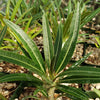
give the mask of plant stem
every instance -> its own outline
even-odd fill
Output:
[[[55,87],[53,87],[49,89],[48,94],[48,99],[50,100],[54,100],[54,95]]]

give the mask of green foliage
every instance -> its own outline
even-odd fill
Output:
[[[100,97],[100,90],[93,88],[93,91],[98,95],[96,96]]]
[[[0,99],[3,100],[7,100],[1,93],[0,95]]]
[[[96,47],[99,48],[100,48],[100,37],[98,36],[99,37],[95,37],[95,38],[97,42],[96,44],[95,42]]]
[[[57,73],[59,72],[64,68],[71,58],[72,54],[73,54],[77,39],[79,30],[80,20],[80,15],[79,4],[78,4],[74,13],[72,21],[70,28],[70,35],[68,39],[65,43],[59,55],[58,60],[56,65],[55,70]]]
[[[44,48],[45,60],[47,64],[48,67],[50,67],[51,62],[54,55],[54,50],[53,45],[52,41],[53,43],[52,38],[50,31],[49,24],[47,20],[45,13],[43,16],[43,22],[42,20],[43,24],[43,38],[44,36],[43,40]]]
[[[64,69],[69,62],[73,54],[77,41],[80,26],[82,26],[81,19],[81,8],[80,10],[81,3],[77,2],[74,1],[75,5],[75,11],[74,9],[71,16],[70,11],[68,15],[72,17],[70,18],[69,16],[63,27],[62,23],[60,23],[57,28],[57,31],[55,41],[53,41],[52,36],[50,29],[49,22],[47,17],[47,13],[43,12],[42,24],[43,24],[43,37],[44,53],[44,57],[46,58],[43,58],[38,48],[34,42],[19,26],[7,19],[2,18],[2,16],[0,16],[2,20],[3,23],[7,25],[8,29],[13,35],[22,50],[23,54],[23,55],[18,54],[16,53],[4,50],[0,50],[0,59],[11,63],[16,64],[25,68],[30,72],[28,73],[24,73],[8,74],[0,73],[0,83],[5,82],[18,81],[23,82],[27,83],[26,86],[32,86],[36,88],[36,90],[33,95],[34,96],[29,96],[22,99],[30,98],[34,98],[37,99],[36,94],[40,91],[43,95],[42,99],[53,100],[54,100],[54,93],[58,93],[57,91],[61,92],[61,96],[65,95],[66,96],[76,100],[88,100],[89,97],[86,92],[82,91],[82,89],[78,89],[73,87],[67,86],[66,87],[66,83],[99,83],[100,81],[100,69],[91,67],[83,66],[84,67],[79,66],[90,54],[90,53],[80,60],[78,61],[65,71],[64,70]],[[14,100],[17,94],[19,88],[18,87],[14,94],[10,100]],[[63,32],[65,36],[67,31],[69,36],[68,36],[65,42],[63,42]],[[61,2],[60,1],[56,4],[60,4],[57,7],[59,8]],[[38,75],[38,77],[34,76],[33,73]],[[27,25],[29,26],[31,19]],[[65,28],[67,25],[68,29],[66,30]],[[3,35],[1,39],[0,37],[0,41],[2,41]],[[15,14],[13,14],[12,19],[13,21],[13,16],[15,16]],[[42,0],[42,3],[46,1]],[[15,5],[13,1],[12,3],[14,5]],[[21,11],[17,9],[17,11],[19,11],[20,12]],[[99,11],[97,10],[95,14]],[[71,24],[69,25],[69,27],[67,23]],[[21,87],[23,83],[20,84]],[[87,20],[88,21],[91,19]]]
[[[96,9],[96,10],[92,12],[88,15],[82,20],[80,28],[82,27],[88,22],[97,14],[100,12],[100,8]]]
[[[63,26],[63,42],[64,42],[68,39],[69,35],[70,31],[69,33],[71,23],[72,21],[73,13],[75,12],[73,12],[77,5],[76,5],[78,1],[76,0],[69,0],[69,2],[65,1],[67,2],[68,6],[66,7],[67,11],[64,11],[61,7],[61,3],[59,6],[59,10],[57,13],[58,8],[57,8],[55,3],[51,5],[53,5],[51,12],[50,23],[51,23],[50,27],[51,25],[53,38],[55,40],[57,33],[56,35],[58,27],[58,22],[59,22],[63,24],[62,28]],[[80,29],[85,25],[93,19],[91,18],[93,18],[100,12],[100,8],[98,6],[98,9],[94,10],[96,11],[93,11],[87,7],[88,5],[86,4],[90,2],[90,0],[85,0],[87,1],[82,0],[78,0],[80,1],[80,6],[81,4],[80,9],[80,15],[81,13],[80,22]],[[54,9],[56,8],[57,10]],[[66,13],[66,17],[65,15]]]
[[[99,98],[100,98],[100,90],[97,89],[93,87],[92,86],[93,90],[92,91],[88,91],[86,92],[88,96],[89,94],[89,97],[94,99]]]
[[[38,0],[38,1],[36,0],[32,1],[34,0],[30,0],[30,2],[27,2],[27,0],[8,0],[5,11],[0,11],[0,20],[1,26],[0,24],[0,29],[2,29],[5,25],[4,21],[1,19],[5,18],[8,19],[17,24],[20,25],[23,30],[33,39],[35,37],[39,34],[40,34],[42,30],[41,29],[40,30],[41,26],[38,21],[38,20],[35,19],[40,19],[42,16],[42,12],[40,8],[40,5],[43,6],[44,9],[48,9],[46,8],[50,2],[49,2]],[[8,48],[12,50],[13,49],[17,49],[15,48],[19,46],[17,44],[17,46],[13,44],[12,44],[11,40],[14,42],[15,41],[13,37],[11,36],[14,35],[14,32],[13,32],[7,28],[7,34],[6,39],[8,39],[9,40],[6,41],[10,43],[6,46],[4,43],[4,46],[0,49]],[[37,28],[35,28],[33,27],[37,26]],[[11,39],[9,39],[7,38],[9,38]],[[9,45],[11,46],[8,46]]]
[[[4,36],[5,36],[7,28],[7,26],[5,26],[2,31],[0,35],[0,48],[1,46],[1,45],[3,41]]]
[[[66,86],[62,85],[61,85],[57,87],[60,91],[64,92],[66,96],[71,97],[69,98],[73,99],[77,100],[75,99],[80,100],[88,100],[88,96],[85,94],[84,93],[84,92],[79,89],[77,89],[73,87]]]

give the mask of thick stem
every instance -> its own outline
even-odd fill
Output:
[[[49,89],[48,94],[48,99],[50,100],[54,100],[54,95],[55,87],[53,87]]]

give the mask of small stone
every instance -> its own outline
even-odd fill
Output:
[[[16,84],[7,84],[6,87],[7,89],[11,89],[17,86],[16,85]]]
[[[2,66],[1,68],[0,66],[0,72],[4,71],[3,70]]]
[[[9,94],[9,91],[4,91],[4,94],[5,96]]]
[[[62,97],[60,97],[55,100],[62,100]]]
[[[18,100],[18,98],[16,98],[13,100]]]
[[[99,98],[94,99],[96,100],[100,100]]]
[[[20,73],[24,73],[24,71],[20,70]]]
[[[96,89],[100,89],[100,84],[97,84],[96,87]]]

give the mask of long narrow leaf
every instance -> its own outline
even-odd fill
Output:
[[[75,67],[71,69],[68,69],[65,73],[67,74],[64,74],[64,78],[59,81],[62,83],[96,83],[100,82],[100,68],[96,68],[83,66],[84,67]]]
[[[92,77],[93,76],[100,77],[100,68],[96,68],[84,66],[80,67],[75,67],[67,70],[58,76],[65,76],[63,75],[70,76],[87,76]]]
[[[0,99],[3,100],[8,100],[3,96],[0,92]]]
[[[31,8],[26,11],[19,17],[15,23],[18,24],[22,19],[25,15],[33,9],[33,7]]]
[[[8,0],[7,3],[6,14],[6,18],[9,19],[9,15],[10,5],[10,1],[12,0]]]
[[[68,68],[73,68],[78,66],[83,62],[89,57],[91,53],[89,53],[86,55],[75,63],[70,67]]]
[[[34,96],[29,95],[31,96],[27,96],[23,98],[22,99],[22,100],[26,100],[27,99],[32,98],[36,100],[40,100],[38,97]]]
[[[27,32],[31,22],[32,18],[33,17],[31,17],[28,22],[25,28],[25,32]]]
[[[11,30],[15,32],[15,36],[16,35],[19,40],[20,38],[20,40],[26,49],[32,59],[33,59],[34,63],[35,63],[40,67],[40,71],[41,69],[44,73],[45,69],[43,59],[40,53],[40,52],[37,47],[33,40],[32,41],[29,37],[20,27],[8,20],[4,19],[4,20],[8,27],[10,27]]]
[[[80,28],[81,28],[88,22],[97,14],[100,12],[100,6],[99,8],[92,12],[86,17],[84,19],[80,26]]]
[[[92,83],[100,83],[100,75],[99,77],[95,76],[83,76],[79,75],[81,76],[74,76],[68,77],[64,79],[59,81],[61,83],[81,83],[79,84],[87,83],[91,84]]]
[[[32,81],[36,83],[38,82],[42,84],[42,81],[32,75],[23,73],[13,73],[15,74],[11,74],[5,75],[1,77],[0,78],[0,83],[5,82],[19,81]]]
[[[54,47],[54,51],[55,59],[55,64],[56,63],[57,60],[62,47],[62,28],[61,23],[58,28],[58,30],[55,42]],[[54,63],[54,67],[55,65]]]
[[[1,59],[8,62],[19,65],[25,67],[25,68],[30,70],[31,71],[39,74],[42,75],[42,71],[40,69],[37,65],[35,65],[33,61],[27,57],[14,53],[8,51],[0,50],[0,59]]]
[[[86,91],[86,93],[89,97],[89,98],[93,99],[94,98],[99,98],[99,96],[93,91]]]
[[[92,53],[88,53],[88,54],[83,57],[83,58],[79,60],[70,67],[69,68],[69,69],[59,74],[58,77],[62,76],[67,75],[66,71],[67,73],[71,68],[73,71],[73,68],[78,67],[84,60],[85,62],[85,59]]]
[[[72,10],[72,5],[71,0],[68,2],[68,15],[71,14]]]
[[[88,96],[80,89],[74,88],[76,87],[72,87],[61,85],[57,87],[58,89],[66,94],[68,94],[72,96],[70,97],[74,97],[78,99],[76,100],[88,100]],[[66,95],[66,96],[67,96],[68,95]]]
[[[93,88],[93,90],[100,98],[100,90],[99,90],[95,88]]]
[[[13,94],[10,98],[10,100],[14,100],[15,98],[19,98],[20,94],[22,93],[26,84],[27,83],[23,81],[23,82],[20,83],[16,89]]]
[[[75,47],[78,35],[80,22],[80,12],[79,8],[80,10],[79,3],[77,3],[77,8],[75,10],[71,25],[70,30],[70,35],[68,39],[65,43],[65,44],[62,49],[60,54],[59,55],[59,56],[55,70],[57,74],[59,72],[64,68],[71,58],[71,57],[73,54]]]
[[[63,39],[64,43],[68,38],[69,36],[70,26],[72,21],[73,13],[70,13],[68,16],[64,25],[63,32]]]
[[[24,54],[25,56],[31,59],[31,58],[28,52],[23,48],[21,44],[17,41],[17,43],[21,50]]]
[[[0,72],[0,77],[5,75],[9,73]]]
[[[5,26],[0,34],[0,48],[3,41],[3,39],[5,35],[7,30],[7,26]]]
[[[45,12],[43,15],[43,39],[44,49],[45,59],[48,67],[50,67],[51,61],[53,57],[54,53],[53,47],[52,38],[50,31],[49,25]]]
[[[11,16],[11,21],[13,21],[17,12],[20,5],[22,1],[23,0],[18,0],[15,7]]]

